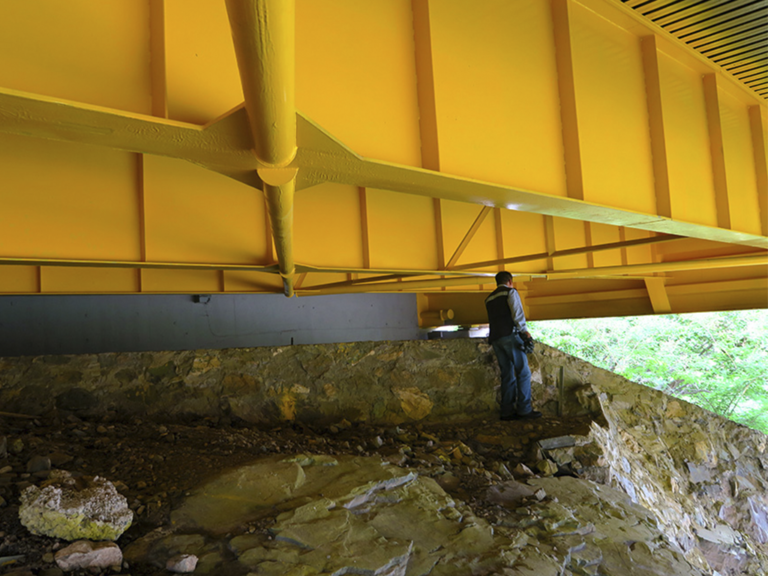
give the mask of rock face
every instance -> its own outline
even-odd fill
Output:
[[[56,407],[82,416],[96,416],[109,409],[128,416],[140,416],[238,419],[261,425],[276,425],[290,420],[329,425],[343,420],[387,424],[417,421],[440,422],[492,415],[496,409],[497,366],[488,346],[469,339],[450,341],[369,342],[365,343],[197,351],[130,353],[28,358],[0,358],[0,403],[5,409],[27,414],[42,414]]]
[[[488,575],[493,574],[556,576],[565,573],[611,576],[644,575],[701,576],[705,573],[690,564],[679,549],[659,531],[654,515],[617,490],[574,478],[530,479],[527,486],[512,482],[496,496],[501,506],[508,506],[502,523],[494,527],[474,515],[466,505],[448,495],[435,480],[389,464],[376,457],[336,457],[298,455],[290,458],[266,458],[228,473],[200,488],[172,513],[172,529],[157,532],[131,544],[124,553],[130,564],[149,562],[160,567],[168,556],[193,555],[201,559],[195,573],[239,573],[244,570],[265,575],[305,574],[416,576]],[[243,532],[245,526],[273,514],[270,536]],[[235,559],[221,553],[222,548],[230,551]],[[511,499],[510,489],[518,495]]]
[[[50,479],[40,487],[33,485],[29,487],[22,493],[19,515],[22,524],[32,533],[70,540],[116,540],[132,524],[133,512],[129,509],[126,499],[118,493],[112,483],[101,477],[73,479],[66,471],[54,471]]]
[[[0,404],[8,411],[40,415],[53,408],[83,416],[101,414],[108,409],[126,417],[138,416],[168,420],[190,418],[223,422],[239,420],[264,426],[299,421],[342,430],[350,421],[392,425],[405,423],[447,423],[497,417],[498,370],[491,350],[481,340],[387,342],[208,351],[195,351],[0,359]],[[536,473],[555,473],[551,460],[579,475],[625,492],[631,500],[653,512],[673,554],[682,551],[686,561],[700,570],[725,576],[768,573],[768,458],[766,436],[721,418],[709,412],[631,382],[540,344],[531,359],[534,405],[546,415],[591,415],[594,421],[590,435],[540,448],[544,457]],[[307,465],[281,463],[296,475],[270,498],[278,498],[299,488]],[[519,448],[518,438],[484,438],[503,447]],[[199,556],[198,572],[206,566],[206,550],[175,550]],[[587,538],[583,544],[597,556],[607,557],[605,551]],[[7,451],[16,452],[15,441],[7,440]],[[178,521],[193,513],[179,510]]]
[[[655,512],[665,530],[697,565],[715,569],[722,575],[755,574],[767,573],[768,559],[766,514],[768,510],[768,453],[766,449],[766,436],[649,389],[633,385],[630,397],[626,387],[603,385],[600,389],[600,401],[609,424],[606,428],[593,426],[593,434],[604,450],[610,468],[612,484],[621,488],[637,502]]]

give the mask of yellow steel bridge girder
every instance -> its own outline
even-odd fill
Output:
[[[439,312],[455,308],[454,323],[482,323],[481,292],[493,287],[489,276],[503,266],[527,281],[520,284],[531,317],[668,312],[764,306],[768,303],[764,255],[768,245],[767,117],[765,102],[734,78],[615,0],[409,1],[297,0],[296,4],[269,0],[151,0],[146,3],[105,3],[83,0],[66,8],[51,0],[35,7],[0,6],[0,189],[4,206],[0,222],[0,293],[211,293],[296,291],[302,294],[418,291],[424,319],[447,318]],[[83,33],[81,21],[99,21],[98,35]]]

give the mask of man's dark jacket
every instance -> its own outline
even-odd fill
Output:
[[[516,331],[516,327],[508,301],[510,292],[515,289],[503,285],[498,287],[486,298],[485,302],[490,326],[490,331],[488,339],[490,343],[509,335]]]

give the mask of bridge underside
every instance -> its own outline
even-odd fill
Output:
[[[418,292],[421,326],[484,323],[483,299],[499,269],[512,272],[531,319],[727,310],[768,307],[768,107],[757,91],[618,0],[437,0],[159,0],[44,0],[0,5],[0,294],[281,293],[300,296],[365,292]]]

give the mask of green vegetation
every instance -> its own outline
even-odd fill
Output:
[[[768,433],[768,310],[749,310],[729,312],[657,316],[528,322],[535,339],[634,381],[654,388],[697,405],[752,428]]]

